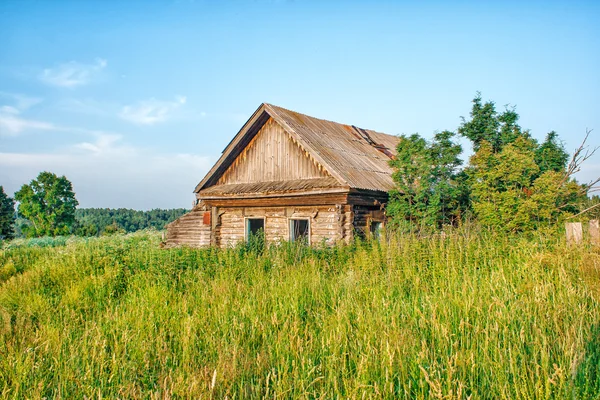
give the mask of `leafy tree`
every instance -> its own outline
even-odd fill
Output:
[[[550,132],[542,144],[532,139],[528,131],[522,130],[518,123],[519,117],[514,108],[508,108],[502,113],[498,113],[492,101],[482,102],[480,92],[473,100],[470,120],[464,119],[457,132],[472,141],[475,152],[468,167],[463,172],[465,179],[459,177],[458,181],[466,184],[461,193],[470,193],[468,201],[479,220],[482,224],[509,231],[524,231],[557,221],[561,218],[577,213],[587,192],[597,181],[587,185],[580,185],[573,178],[574,173],[578,171],[580,164],[592,155],[595,150],[587,151],[584,143],[575,153],[571,162],[567,163],[569,157],[555,131]]]
[[[528,131],[523,131],[518,124],[519,116],[516,112],[514,107],[510,108],[506,107],[505,112],[499,113],[496,110],[495,103],[491,101],[482,103],[481,94],[478,92],[472,101],[473,105],[470,115],[471,119],[467,120],[462,116],[462,123],[457,130],[459,134],[471,140],[475,152],[477,152],[484,141],[490,145],[493,152],[499,152],[506,145],[513,142],[520,137],[531,139]]]
[[[484,225],[501,230],[513,232],[526,231],[557,222],[561,217],[577,211],[577,204],[583,200],[585,190],[574,180],[568,176],[564,167],[559,171],[549,170],[542,172],[535,159],[537,146],[535,142],[524,137],[520,137],[513,142],[505,146],[496,154],[489,143],[482,142],[478,152],[471,157],[472,189],[472,204],[479,221]]]
[[[535,162],[539,167],[541,173],[548,171],[560,172],[565,170],[569,157],[568,153],[565,151],[564,146],[558,139],[558,134],[554,130],[547,134],[545,141],[535,150]]]
[[[31,226],[27,227],[25,234],[29,237],[35,237],[47,235],[52,236],[61,235],[70,233],[70,229],[75,221],[75,209],[78,204],[71,183],[65,176],[59,177],[49,172],[41,172],[36,179],[32,180],[29,185],[23,185],[19,191],[15,193],[16,200],[20,202],[18,208],[19,214],[31,221]]]
[[[573,175],[580,170],[581,164],[592,156],[598,148],[590,150],[585,144],[590,132],[568,162],[569,158],[555,131],[550,132],[541,145],[518,125],[519,116],[514,107],[506,107],[504,112],[498,113],[492,101],[483,102],[479,92],[474,99],[469,121],[464,118],[458,129],[459,134],[471,140],[475,152],[466,168],[457,173],[456,169],[460,164],[460,146],[453,144],[453,133],[445,131],[437,135],[431,143],[416,135],[401,138],[396,159],[389,163],[394,168],[393,178],[398,186],[390,194],[387,211],[397,225],[406,220],[413,225],[440,226],[445,223],[456,221],[464,211],[473,210],[480,223],[497,229],[515,232],[530,230],[556,222],[563,218],[596,209],[596,205],[585,206],[586,195],[600,182],[600,178],[587,184],[578,184]]]
[[[10,239],[14,237],[14,230],[13,226],[15,221],[15,217],[14,200],[7,195],[4,191],[3,187],[0,185],[0,239]]]
[[[397,146],[397,156],[389,162],[394,171],[392,176],[397,186],[390,194],[390,199],[387,206],[387,213],[391,216],[393,224],[411,229],[429,227],[437,228],[444,224],[454,222],[459,212],[459,190],[455,181],[456,169],[462,162],[458,157],[462,151],[461,146],[453,142],[454,132],[444,131],[435,135],[431,144],[417,134],[409,136],[402,136]]]

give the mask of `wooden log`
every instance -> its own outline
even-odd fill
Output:
[[[600,245],[600,221],[598,220],[590,220],[589,223],[589,231],[590,243],[594,245]]]
[[[218,208],[212,205],[211,210],[211,227],[210,242],[211,246],[216,246],[218,242],[217,233],[218,215]]]
[[[582,226],[581,222],[576,222],[572,223],[565,223],[566,232],[566,236],[567,244],[572,245],[577,245],[582,243],[583,239],[583,233]]]

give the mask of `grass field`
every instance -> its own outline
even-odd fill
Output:
[[[444,237],[389,237],[384,240],[328,249],[311,249],[286,245],[261,252],[242,247],[229,250],[159,249],[159,233],[148,233],[84,240],[64,239],[17,243],[0,251],[0,393],[3,398],[373,398],[600,399],[600,250],[588,247],[567,248],[561,237],[549,235],[535,238],[499,236],[488,233],[458,233]]]

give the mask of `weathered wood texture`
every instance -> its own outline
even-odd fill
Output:
[[[211,245],[211,231],[210,218],[208,218],[209,224],[204,223],[207,219],[206,214],[209,211],[201,204],[188,213],[167,225],[167,232],[166,243],[167,247],[182,245],[193,247],[204,247]]]
[[[237,157],[217,182],[218,185],[259,182],[282,181],[331,177],[314,159],[296,143],[292,139],[290,135],[276,122],[271,117],[241,153]]]
[[[267,197],[247,198],[241,197],[235,198],[213,199],[204,199],[203,201],[212,206],[223,207],[250,207],[285,206],[308,205],[313,206],[335,204],[345,204],[347,199],[347,193],[324,193],[322,194],[315,194],[299,196],[289,196]]]
[[[565,223],[566,233],[567,244],[581,244],[583,240],[583,234],[582,225],[579,221],[574,223]]]
[[[370,226],[371,222],[384,222],[385,220],[384,212],[379,207],[375,206],[367,206],[353,205],[353,225],[355,233],[360,236],[365,237],[370,234]]]
[[[246,218],[265,218],[265,238],[268,243],[276,243],[289,240],[290,234],[289,229],[290,219],[303,218],[310,220],[310,244],[317,244],[324,243],[333,244],[344,237],[345,233],[341,227],[345,227],[345,210],[342,206],[331,205],[327,206],[261,207],[242,207],[220,208],[220,213],[218,225],[217,242],[218,247],[229,247],[245,240]]]
[[[170,225],[168,242],[196,245],[230,246],[245,240],[246,217],[265,217],[265,237],[268,242],[277,242],[290,239],[290,218],[308,218],[310,222],[310,244],[334,243],[340,240],[350,241],[355,233],[368,236],[372,221],[383,222],[385,217],[382,209],[388,198],[387,191],[394,187],[389,161],[394,155],[399,138],[369,130],[319,119],[267,104],[262,104],[228,145],[220,158],[195,189],[196,198],[210,214],[198,215],[194,211]]]
[[[590,220],[589,223],[589,231],[590,243],[594,245],[600,245],[600,224],[598,220]]]

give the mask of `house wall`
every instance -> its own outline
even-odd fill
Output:
[[[371,222],[385,222],[385,216],[383,210],[381,210],[379,206],[369,206],[353,205],[353,225],[355,234],[362,237],[367,237],[370,233],[370,226]]]
[[[265,218],[265,238],[268,243],[276,243],[289,240],[290,236],[289,227],[289,220],[296,218],[306,218],[310,220],[310,245],[317,245],[322,243],[332,245],[341,240],[347,243],[351,241],[354,235],[363,236],[369,235],[371,221],[384,221],[385,217],[380,207],[372,206],[350,205],[282,206],[262,207],[211,207],[201,204],[189,213],[168,225],[167,230],[167,246],[186,245],[192,247],[204,247],[212,245],[220,247],[231,247],[245,240],[246,218]]]
[[[218,209],[219,218],[215,232],[216,238],[216,244],[220,247],[232,246],[245,240],[246,218],[265,218],[265,238],[268,243],[274,243],[289,240],[289,220],[296,218],[306,218],[310,220],[310,243],[314,245],[324,242],[330,245],[346,237],[351,224],[347,220],[348,211],[349,207],[330,205],[328,206],[305,206],[283,207],[223,207]]]
[[[218,180],[217,185],[228,184],[279,181],[330,177],[298,144],[294,142],[289,134],[277,123],[273,119],[269,119],[252,140]]]

